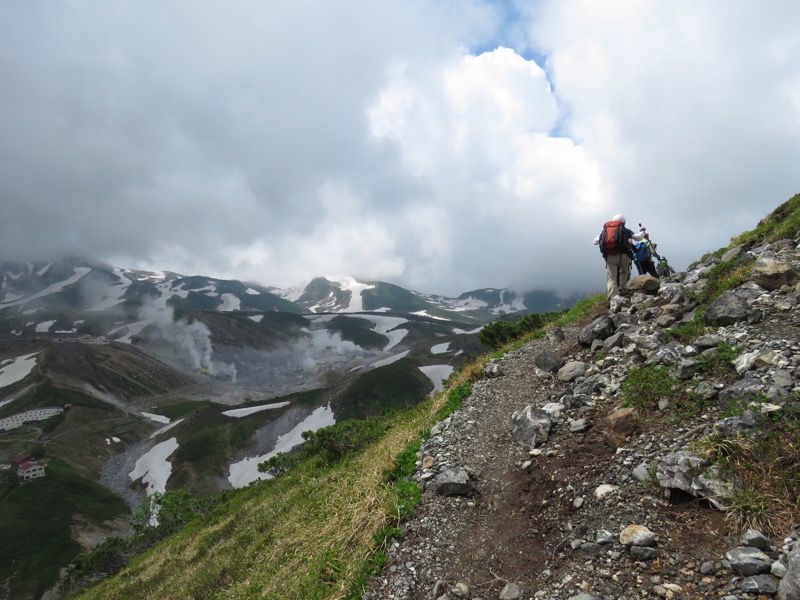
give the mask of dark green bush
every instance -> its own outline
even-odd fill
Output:
[[[304,455],[315,455],[320,457],[326,462],[331,464],[351,453],[365,448],[378,440],[389,427],[388,419],[377,417],[363,420],[348,420],[314,431],[308,431],[301,433],[305,441],[301,449]]]
[[[479,335],[479,339],[482,343],[498,349],[514,341],[518,338],[537,329],[541,328],[567,312],[567,310],[557,312],[539,313],[533,313],[526,315],[518,321],[514,322],[503,320],[496,321],[485,326],[481,331]]]
[[[278,454],[270,458],[266,461],[259,463],[258,468],[258,472],[267,473],[274,477],[278,477],[286,472],[290,469],[298,464],[302,458],[299,453],[291,453],[287,452]]]

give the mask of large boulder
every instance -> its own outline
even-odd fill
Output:
[[[762,287],[768,290],[774,290],[778,289],[784,285],[793,285],[800,280],[800,272],[790,264],[771,257],[762,257],[757,259],[753,265],[752,272],[752,277],[755,282]]]
[[[616,447],[624,446],[628,437],[634,433],[639,429],[639,420],[635,408],[631,407],[626,407],[615,411],[607,417],[604,433],[606,440]]]
[[[659,290],[660,284],[660,280],[657,278],[647,274],[643,274],[634,277],[629,280],[626,285],[627,290],[633,293],[639,292],[648,293],[653,293]]]
[[[742,575],[747,576],[755,575],[769,572],[773,561],[767,554],[756,548],[742,546],[731,550],[726,553],[726,559],[731,563],[731,568]]]
[[[586,363],[579,361],[569,361],[564,366],[559,369],[557,374],[559,381],[565,382],[569,382],[573,381],[579,377],[582,377],[587,372],[588,366]]]
[[[777,596],[777,600],[800,600],[800,544],[796,544],[794,549],[789,555],[787,570],[778,587]]]
[[[725,326],[746,320],[750,311],[747,301],[737,295],[732,291],[728,290],[723,293],[707,307],[702,317],[705,323],[714,323]]]
[[[557,371],[560,367],[564,365],[564,359],[562,358],[552,350],[546,349],[537,355],[534,360],[536,366],[544,371],[551,373]]]
[[[535,408],[531,405],[529,405],[513,413],[512,418],[512,436],[515,442],[519,445],[526,448],[534,448],[543,444],[547,441],[552,425],[552,418],[550,414],[543,410]]]
[[[579,343],[584,346],[590,346],[594,340],[603,340],[608,337],[613,333],[613,326],[610,318],[605,316],[597,318],[581,330],[578,337]]]
[[[445,496],[460,495],[468,495],[473,491],[474,487],[466,470],[462,467],[453,467],[437,475],[435,479],[436,492],[441,495]]]
[[[704,470],[709,465],[708,461],[697,455],[688,451],[679,451],[663,457],[657,466],[656,477],[660,486],[667,489],[678,489],[686,492],[694,496],[696,492],[692,484],[695,480]]]

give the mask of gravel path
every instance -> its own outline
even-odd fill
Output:
[[[513,600],[527,598],[592,600],[650,598],[759,598],[739,590],[742,577],[728,568],[724,553],[736,542],[727,529],[724,515],[704,501],[675,492],[668,500],[663,489],[652,483],[643,484],[632,475],[633,469],[687,444],[722,416],[718,408],[688,421],[644,428],[617,449],[603,437],[608,414],[619,408],[618,385],[629,365],[620,365],[619,378],[588,402],[569,402],[575,383],[565,383],[536,369],[536,356],[550,349],[567,361],[594,362],[590,351],[576,343],[582,325],[557,331],[506,356],[497,364],[500,375],[478,381],[462,409],[435,427],[422,449],[416,479],[424,488],[417,514],[404,524],[405,536],[393,545],[381,574],[374,578],[364,599],[420,600],[465,598]],[[543,447],[531,451],[514,443],[511,415],[529,404],[539,407],[557,401],[568,404]],[[464,467],[476,484],[473,494],[448,496],[437,493],[434,476],[454,466]],[[629,525],[644,525],[656,535],[655,556],[635,556],[619,542],[619,533]],[[572,431],[572,423],[586,418],[589,429]],[[602,489],[611,489],[610,494],[599,498]]]

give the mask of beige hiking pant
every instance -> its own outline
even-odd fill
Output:
[[[606,259],[607,281],[607,296],[609,300],[614,296],[619,295],[624,290],[629,278],[630,268],[630,257],[626,254],[609,254]]]

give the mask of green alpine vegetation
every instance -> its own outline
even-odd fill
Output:
[[[127,515],[129,511],[124,501],[102,486],[79,475],[63,461],[51,458],[47,463],[47,477],[22,483],[11,473],[3,472],[0,481],[0,538],[5,541],[0,547],[0,580],[9,581],[11,597],[39,596],[56,582],[59,574],[59,566],[67,563],[79,554],[80,546],[71,539],[69,530],[74,518],[80,518],[87,522],[97,524]]]

